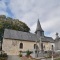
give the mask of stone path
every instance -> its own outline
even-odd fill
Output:
[[[7,60],[21,60],[19,56],[15,55],[17,56],[11,55],[9,55]]]

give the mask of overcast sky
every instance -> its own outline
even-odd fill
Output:
[[[0,0],[0,15],[3,14],[10,17],[19,19],[20,20],[26,23],[30,28],[32,33],[34,33],[36,28],[37,20],[39,19],[43,30],[45,31],[45,35],[48,36],[50,36],[54,38],[57,31],[60,35],[60,0]]]

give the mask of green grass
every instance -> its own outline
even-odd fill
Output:
[[[60,60],[60,58],[56,59],[54,60]]]

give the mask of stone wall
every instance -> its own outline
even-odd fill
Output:
[[[19,51],[28,51],[26,50],[34,51],[34,44],[37,44],[35,43],[37,42],[25,41],[16,40],[8,39],[3,39],[3,42],[2,47],[3,51],[4,51],[9,55],[18,55],[19,53]],[[47,42],[43,42],[43,45],[45,45],[44,51],[51,50],[51,43]],[[23,49],[20,49],[19,45],[20,47],[20,43],[23,43]],[[39,45],[39,43],[37,43],[38,47]],[[15,46],[14,44],[15,42]],[[39,49],[40,49],[40,48],[39,47]]]
[[[19,53],[19,51],[23,51],[32,50],[34,49],[34,44],[36,44],[36,42],[24,41],[14,40],[10,39],[12,40],[8,39],[3,39],[2,49],[7,53],[9,54],[7,55],[18,55]],[[20,46],[19,48],[21,41],[23,44],[23,49],[20,49]],[[14,42],[17,44],[13,45],[13,43]]]

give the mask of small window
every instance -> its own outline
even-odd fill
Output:
[[[52,46],[52,51],[53,49],[53,44]]]
[[[43,51],[44,46],[43,48],[43,43],[41,43],[41,48]]]
[[[44,44],[44,48],[45,50],[45,46]]]
[[[38,49],[38,45],[34,44],[34,49]]]
[[[36,49],[36,44],[34,44],[34,49]]]
[[[20,49],[23,49],[23,43],[20,43]]]

